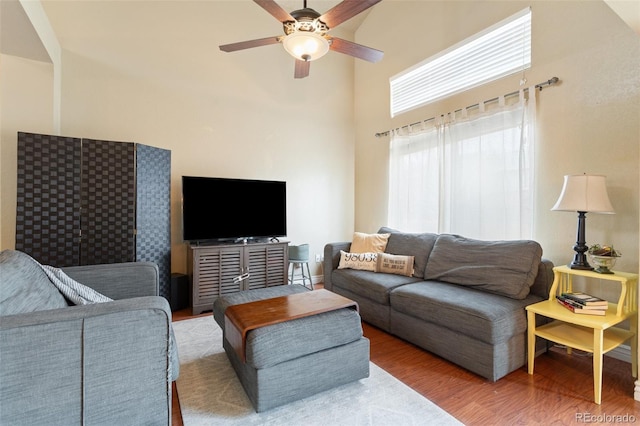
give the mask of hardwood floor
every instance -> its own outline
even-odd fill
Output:
[[[535,358],[535,375],[529,375],[524,367],[493,383],[488,381],[453,364],[371,326],[364,324],[364,333],[371,341],[371,361],[397,378],[451,414],[466,425],[562,425],[588,423],[584,419],[588,416],[606,415],[635,416],[635,422],[640,422],[640,403],[633,399],[634,379],[631,375],[631,364],[605,356],[604,364],[602,405],[593,403],[593,382],[591,357],[574,351],[574,355],[567,355],[564,349],[554,347],[547,353]]]
[[[634,384],[635,380],[631,375],[631,364],[604,356],[602,405],[593,403],[593,382],[591,356],[574,351],[574,355],[567,355],[564,349],[554,347],[548,352],[536,358],[534,375],[529,375],[524,367],[493,383],[368,324],[363,323],[364,336],[370,339],[370,360],[445,410],[466,425],[565,425],[591,423],[640,423],[640,402],[633,400]],[[177,393],[174,386],[173,425],[182,426]],[[189,309],[173,313],[174,321],[192,318]],[[210,312],[198,316],[208,316]]]

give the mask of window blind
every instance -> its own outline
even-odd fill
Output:
[[[407,111],[531,67],[531,8],[526,8],[518,13],[390,78],[391,98],[391,117]]]

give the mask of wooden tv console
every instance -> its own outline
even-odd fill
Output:
[[[213,309],[213,302],[219,297],[226,294],[231,294],[239,291],[263,288],[287,284],[288,256],[288,242],[273,242],[229,243],[206,245],[189,245],[188,252],[188,273],[192,288],[192,314],[196,315]]]

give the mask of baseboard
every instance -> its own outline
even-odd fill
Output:
[[[626,362],[631,364],[631,350],[629,345],[621,345],[603,355]],[[536,356],[540,355],[540,351],[536,352]],[[563,347],[565,346],[559,345],[555,345],[559,347]],[[590,352],[587,356],[593,356]]]
[[[315,276],[311,276],[311,280],[314,285],[319,283],[323,283],[324,281],[323,275],[313,275]],[[297,284],[302,284],[302,280],[299,276],[295,276],[297,277],[294,277],[294,283]]]
[[[606,353],[605,355],[631,364],[631,349],[629,345],[621,345]]]
[[[541,355],[545,354],[548,350],[547,348],[543,348],[536,350],[535,355],[536,358]]]

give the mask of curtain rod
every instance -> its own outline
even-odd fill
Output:
[[[408,128],[415,125],[428,122],[436,119],[436,117],[432,117],[427,119],[423,120],[399,127],[395,129],[389,130],[383,132],[375,133],[376,137],[388,136],[393,130]],[[558,77],[553,77],[548,80],[535,85],[535,88],[541,91],[545,87],[550,86],[556,84],[560,81]],[[521,92],[518,90],[504,95],[504,97],[508,97],[516,95]],[[485,101],[482,103],[488,103],[497,101],[500,98],[496,97]],[[480,103],[477,103],[466,107],[466,109],[478,107]],[[462,111],[462,108],[454,111],[455,113]],[[523,89],[528,91],[528,88]]]

